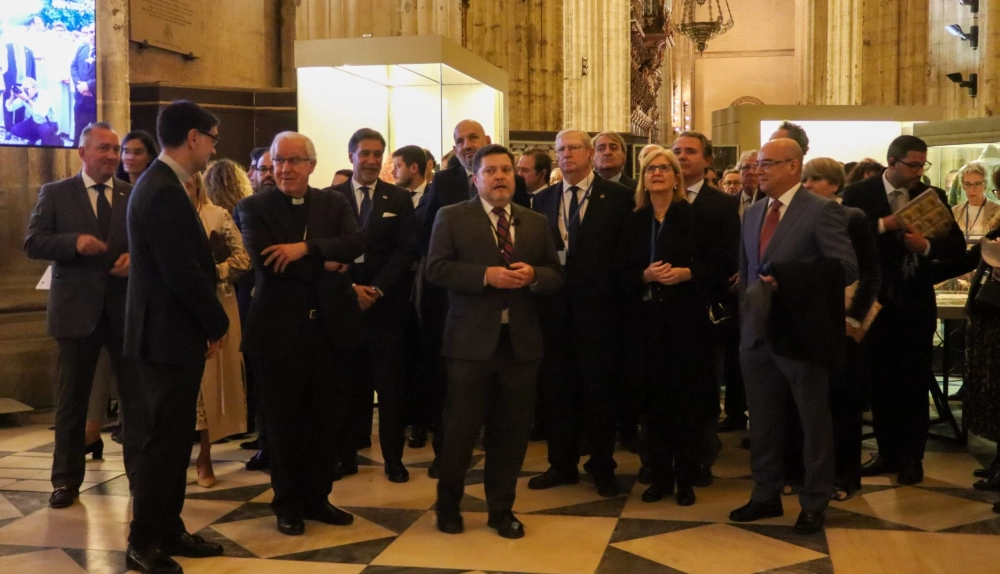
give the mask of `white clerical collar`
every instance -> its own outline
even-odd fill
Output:
[[[175,160],[165,152],[161,152],[157,159],[169,166],[183,185],[185,183],[190,179],[191,175]]]

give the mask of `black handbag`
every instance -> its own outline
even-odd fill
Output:
[[[994,278],[994,273],[987,272],[982,274],[982,279],[974,300],[974,310],[979,311],[985,310],[1000,314],[1000,281]]]

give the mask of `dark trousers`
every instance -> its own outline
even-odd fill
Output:
[[[443,416],[448,388],[448,372],[445,361],[441,355],[443,336],[448,305],[446,290],[425,283],[421,303],[420,331],[421,335],[421,352],[418,367],[418,377],[426,390],[429,398],[429,421],[434,430],[432,445],[436,457],[441,456],[444,433]]]
[[[148,431],[140,452],[134,492],[133,513],[129,542],[140,550],[158,546],[162,540],[180,535],[186,530],[180,515],[184,504],[187,469],[189,465],[192,446],[191,438],[196,422],[197,397],[200,390],[205,363],[204,359],[190,363],[166,364],[138,360],[140,396],[148,419]],[[126,419],[126,436],[132,432]],[[131,413],[126,408],[126,416],[131,417]]]
[[[73,147],[78,147],[82,131],[89,125],[97,121],[96,102],[95,98],[87,98],[83,97],[74,107],[74,120],[75,126]]]
[[[123,337],[113,333],[106,314],[103,314],[92,334],[84,338],[57,339],[58,347],[55,428],[55,446],[51,479],[54,488],[64,486],[77,490],[85,477],[86,418],[97,361],[102,347],[108,350],[118,384],[119,401],[123,419],[124,434],[123,455],[130,484],[134,484],[139,452],[145,435],[147,418],[143,413],[143,405],[136,403],[139,381],[139,375],[135,361],[122,357]]]
[[[531,428],[539,361],[517,361],[513,352],[508,328],[502,328],[500,339],[492,357],[484,361],[448,359],[449,386],[444,416],[445,433],[441,457],[441,471],[438,486],[438,510],[457,511],[464,493],[465,478],[470,463],[475,441],[484,422],[486,426],[484,445],[486,451],[484,483],[488,507],[491,512],[510,510],[513,506],[517,479],[525,456]]]
[[[809,511],[823,511],[827,506],[834,488],[834,450],[829,398],[828,372],[817,364],[786,358],[774,353],[769,342],[764,342],[754,348],[743,348],[741,357],[751,420],[750,432],[751,444],[751,468],[755,483],[752,500],[765,504],[780,503],[781,491],[784,485],[784,455],[786,436],[786,410],[789,393],[793,398],[803,424],[805,473],[803,485],[799,495],[801,507]]]
[[[540,388],[545,411],[545,423],[549,463],[554,468],[569,472],[576,470],[580,459],[579,442],[582,433],[590,452],[590,458],[583,468],[590,473],[613,472],[616,467],[614,459],[617,401],[621,399],[620,389],[613,389],[614,371],[618,347],[614,341],[585,343],[575,342],[570,334],[564,332],[553,337],[553,344],[547,344],[544,360],[546,377],[541,381]]]
[[[892,462],[922,459],[928,435],[929,417],[928,387],[933,382],[932,357],[935,321],[915,321],[914,317],[919,315],[912,309],[885,306],[873,325],[870,337],[872,365],[871,392],[871,407],[873,419],[873,428],[877,441],[880,455]]]
[[[704,429],[706,417],[701,414],[701,409],[687,401],[664,381],[655,381],[650,386],[656,385],[643,394],[649,399],[648,416],[643,418],[648,428],[646,435],[648,443],[649,460],[653,475],[654,482],[666,486],[673,486],[675,478],[679,487],[690,487],[697,476],[704,457],[706,446]]]
[[[64,144],[58,136],[58,125],[54,122],[45,122],[41,124],[36,123],[34,119],[29,117],[23,121],[18,123],[11,128],[11,133],[20,138],[27,140],[33,144],[40,141],[42,145],[51,146],[60,146]]]
[[[747,404],[745,386],[740,361],[739,334],[739,323],[734,317],[721,324],[721,335],[724,352],[723,363],[723,382],[725,386],[724,411],[727,417],[732,417],[736,420],[742,420],[746,418]]]
[[[431,419],[430,407],[431,401],[429,386],[421,377],[419,367],[421,359],[421,338],[419,317],[415,306],[411,304],[406,312],[406,318],[404,322],[404,353],[405,369],[404,382],[405,386],[404,395],[404,420],[405,424],[417,426],[427,429],[430,425]]]
[[[294,520],[301,519],[306,509],[325,504],[331,491],[333,467],[341,445],[350,401],[350,375],[345,372],[349,354],[332,346],[323,326],[322,318],[307,322],[297,337],[290,353],[280,356],[254,357],[257,362],[256,372],[262,394],[268,433],[268,448],[274,497],[271,506],[277,516]]]
[[[349,413],[351,433],[344,445],[345,460],[352,460],[357,451],[356,442],[350,439],[370,435],[372,424],[373,402],[373,391],[378,392],[379,428],[379,441],[385,462],[401,462],[405,440],[404,408],[406,364],[405,359],[405,326],[401,319],[405,316],[405,306],[398,305],[376,310],[374,306],[367,311],[367,327],[371,341],[350,357],[352,365],[349,369],[355,379],[352,385],[353,402]]]
[[[9,131],[17,124],[24,120],[26,111],[23,107],[13,111],[8,111],[5,105],[2,105],[3,109],[4,127]],[[10,85],[8,86],[3,95],[4,103],[10,99],[13,93]]]
[[[262,396],[254,372],[255,361],[244,353],[244,367],[246,380],[247,400],[247,428],[257,432],[259,449],[266,450],[266,425],[264,421],[262,400]],[[253,273],[248,273],[237,281],[236,286],[237,302],[241,325],[245,325],[252,300],[251,292],[254,286]]]

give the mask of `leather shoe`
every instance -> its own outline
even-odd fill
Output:
[[[246,450],[260,450],[259,439],[254,439],[254,440],[242,442],[239,445],[241,449]]]
[[[349,462],[339,462],[335,465],[332,480],[334,482],[338,481],[349,475],[358,474],[359,470],[356,461]]]
[[[823,512],[808,511],[802,510],[792,530],[797,534],[803,534],[808,535],[820,532],[823,528],[825,521],[825,517]]]
[[[731,512],[729,516],[730,520],[736,522],[751,522],[762,519],[767,518],[779,517],[783,516],[783,508],[780,502],[775,504],[762,504],[751,500],[749,503]]]
[[[748,421],[747,417],[740,417],[728,416],[718,424],[718,432],[723,433],[741,430],[746,430]]]
[[[63,508],[71,506],[79,495],[79,491],[66,486],[61,486],[54,490],[49,500],[49,506],[52,508]]]
[[[701,465],[697,475],[692,483],[693,486],[702,487],[710,487],[714,482],[714,478],[711,471],[711,466],[707,465]]]
[[[875,454],[870,457],[870,459],[861,465],[861,476],[866,477],[877,476],[882,474],[895,473],[900,472],[901,466],[898,462],[892,461],[880,454]]]
[[[290,536],[299,536],[304,534],[305,530],[305,525],[303,520],[299,519],[286,518],[278,517],[277,522],[277,528],[280,533]]]
[[[1000,467],[996,467],[985,479],[977,481],[972,485],[975,489],[983,491],[995,491],[1000,490]]]
[[[898,484],[903,485],[915,485],[923,481],[924,475],[922,461],[918,459],[904,461],[900,469],[897,480]]]
[[[511,539],[518,539],[524,537],[525,532],[523,524],[518,520],[510,510],[505,511],[490,512],[487,523],[488,527],[495,529],[501,537]]]
[[[617,496],[621,494],[621,489],[613,472],[608,471],[592,475],[599,495],[599,496],[608,498]]]
[[[165,540],[161,547],[161,553],[171,556],[179,556],[195,558],[203,558],[223,555],[223,545],[216,543],[207,541],[202,537],[184,532],[178,536],[170,540]]]
[[[434,479],[438,479],[440,475],[440,464],[439,459],[435,457],[431,464],[428,468],[428,477]]]
[[[987,467],[979,469],[973,470],[973,476],[979,478],[985,478],[989,476],[994,470],[1000,468],[1000,456],[998,459],[994,459]]]
[[[307,509],[304,514],[305,519],[317,521],[332,525],[344,526],[352,524],[354,520],[353,515],[338,508],[327,502],[319,506]]]
[[[664,484],[659,484],[655,482],[644,491],[642,495],[642,501],[648,503],[656,502],[661,500],[666,496],[673,494],[674,490],[672,483],[668,485]]]
[[[419,449],[426,446],[427,438],[427,429],[421,426],[413,425],[410,436],[408,440],[408,445],[410,448]]]
[[[130,570],[138,571],[144,574],[182,574],[183,571],[180,565],[175,561],[155,548],[142,551],[129,544],[126,554],[126,567]]]
[[[387,462],[385,465],[384,471],[387,478],[390,482],[397,483],[406,483],[409,479],[409,473],[402,462],[395,461],[393,462]]]
[[[644,465],[640,467],[637,478],[637,482],[640,484],[649,485],[653,483],[653,475],[651,467],[650,467]]]
[[[563,471],[551,467],[542,474],[531,478],[528,482],[528,489],[533,490],[544,490],[563,485],[575,484],[579,482],[579,472]]]
[[[676,497],[676,501],[679,506],[691,506],[695,503],[696,499],[694,490],[692,486],[678,486]]]
[[[269,468],[269,456],[267,450],[260,450],[249,459],[245,465],[246,470],[251,471],[260,471]]]
[[[443,533],[454,534],[462,533],[464,529],[463,519],[459,511],[456,510],[452,511],[437,511],[437,529]]]

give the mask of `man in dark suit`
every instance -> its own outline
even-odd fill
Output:
[[[478,151],[473,162],[478,197],[441,210],[434,225],[427,268],[429,281],[449,290],[450,307],[441,351],[448,361],[449,383],[444,419],[445,428],[437,506],[437,526],[443,533],[460,533],[464,528],[459,508],[475,439],[481,426],[486,423],[486,493],[489,510],[488,525],[505,538],[523,538],[524,527],[512,513],[516,483],[525,454],[532,423],[536,376],[542,353],[542,338],[534,294],[556,293],[564,280],[553,241],[541,216],[511,202],[514,189],[514,157],[501,145],[487,145]]]
[[[753,205],[746,213],[739,253],[742,363],[751,418],[751,464],[755,485],[749,504],[731,512],[730,521],[745,522],[782,515],[781,492],[784,482],[783,458],[788,397],[792,396],[803,425],[804,443],[805,479],[799,498],[802,510],[795,526],[796,533],[811,534],[820,531],[824,523],[824,513],[834,488],[834,452],[829,399],[829,370],[814,360],[790,357],[778,349],[775,341],[785,333],[774,331],[771,302],[790,288],[779,285],[770,267],[791,263],[840,262],[846,287],[858,277],[858,267],[842,210],[835,202],[822,199],[801,188],[802,151],[792,139],[777,139],[767,143],[759,150],[756,172],[762,189],[770,199]],[[842,323],[831,327],[841,331]]]
[[[473,183],[473,159],[478,150],[491,143],[481,124],[473,120],[463,120],[458,123],[453,132],[454,142],[452,163],[435,175],[417,210],[420,215],[420,256],[425,257],[428,252],[432,228],[438,211],[443,207],[470,200],[478,195]],[[441,344],[448,302],[445,290],[425,282],[421,287],[420,307],[422,348],[420,355],[419,376],[427,386],[427,391],[432,397],[431,413],[432,425],[435,429],[432,443],[436,459],[428,469],[429,476],[436,479],[440,467],[438,459],[442,443],[441,421],[447,387],[447,376],[444,363],[440,356]],[[516,175],[513,203],[524,206],[530,206],[531,200],[523,180]]]
[[[631,178],[624,173],[626,158],[626,145],[621,135],[615,132],[603,132],[594,137],[593,142],[595,150],[595,171],[604,179],[623,185],[634,192],[637,186],[637,181]]]
[[[116,373],[123,415],[130,415],[138,377],[135,362],[122,356],[126,293],[128,283],[129,261],[126,213],[131,185],[112,177],[119,162],[119,138],[109,124],[91,125],[83,134],[83,146],[78,150],[84,168],[76,176],[42,186],[29,223],[24,249],[29,258],[53,261],[47,320],[49,334],[57,340],[59,350],[57,367],[55,435],[52,476],[54,491],[48,503],[55,509],[73,504],[84,477],[86,452],[92,452],[95,459],[102,458],[103,441],[86,446],[84,433],[89,396],[101,347],[107,348]],[[144,432],[129,419],[123,454],[130,483],[135,479],[135,458]],[[138,426],[144,417],[134,418]]]
[[[255,361],[254,370],[263,396],[274,493],[272,504],[279,532],[288,535],[303,535],[305,518],[336,525],[352,524],[353,516],[329,504],[335,460],[342,447],[342,432],[350,401],[351,376],[343,372],[349,356],[360,345],[361,313],[349,273],[340,272],[364,252],[364,238],[348,200],[335,190],[312,188],[308,182],[318,160],[311,140],[296,132],[282,132],[276,136],[270,148],[277,184],[238,203],[244,241],[253,263],[256,278],[255,291],[243,335],[242,350]]]
[[[191,430],[196,422],[196,406],[206,359],[217,353],[229,328],[229,320],[216,294],[216,267],[209,241],[182,183],[207,166],[218,141],[218,118],[190,101],[177,101],[162,109],[157,120],[158,137],[163,151],[137,181],[128,204],[128,236],[131,255],[125,326],[125,355],[138,361],[141,395],[145,403],[139,410],[148,417],[148,430],[141,448],[135,484],[133,514],[126,561],[129,568],[145,572],[181,572],[181,568],[170,556],[208,557],[222,554],[222,546],[187,533],[181,518],[191,446]]]
[[[843,206],[860,208],[867,215],[878,245],[882,281],[878,298],[883,307],[868,334],[872,363],[871,403],[878,453],[862,466],[863,477],[896,472],[900,484],[913,485],[923,480],[922,461],[929,425],[928,387],[935,383],[932,372],[933,339],[936,326],[936,305],[930,261],[936,259],[956,259],[965,253],[964,235],[953,221],[949,234],[941,238],[927,238],[907,227],[893,214],[928,188],[920,182],[926,163],[927,144],[913,136],[900,136],[890,144],[887,155],[888,167],[878,175],[846,187],[843,193]],[[943,205],[948,205],[944,191],[934,188]]]
[[[549,229],[566,272],[566,283],[562,293],[543,302],[546,340],[541,390],[550,468],[542,475],[531,478],[529,489],[543,489],[579,482],[579,441],[581,432],[590,451],[590,458],[583,468],[593,476],[599,495],[607,497],[617,496],[621,491],[614,474],[615,422],[621,393],[615,388],[619,364],[624,297],[615,278],[617,247],[623,224],[633,206],[633,191],[602,178],[593,172],[594,151],[590,137],[582,130],[565,130],[556,136],[557,160],[565,178],[536,197],[534,209],[547,217]]]
[[[373,129],[362,128],[354,133],[348,143],[348,153],[353,165],[353,176],[351,180],[333,188],[347,200],[358,217],[364,237],[364,252],[351,263],[349,272],[364,321],[365,343],[359,353],[353,354],[351,372],[356,375],[352,391],[355,399],[349,413],[354,431],[348,438],[341,460],[341,474],[357,473],[356,454],[359,446],[351,437],[368,436],[372,425],[373,390],[378,393],[379,417],[379,438],[386,476],[392,482],[408,482],[409,474],[402,462],[405,439],[404,408],[406,361],[405,329],[411,306],[412,277],[410,271],[418,255],[414,210],[408,191],[378,179],[386,144],[382,135]]]
[[[536,147],[525,150],[519,159],[516,168],[517,174],[525,180],[526,190],[532,197],[532,202],[535,195],[549,186],[549,179],[552,169],[552,159],[545,150]]]
[[[14,94],[13,88],[22,84],[26,78],[37,79],[35,58],[32,50],[20,43],[7,43],[5,52],[7,61],[3,75],[3,83],[4,91],[3,102],[9,101]],[[5,105],[3,110],[5,127],[9,132],[14,125],[24,120],[30,113],[23,109],[8,111]],[[78,146],[78,137],[73,146]]]
[[[89,40],[79,47],[70,67],[70,73],[75,96],[74,113],[75,131],[74,136],[74,146],[78,145],[81,131],[88,125],[96,121],[97,114],[96,85],[97,74],[96,51],[94,27],[91,23],[85,30]]]

